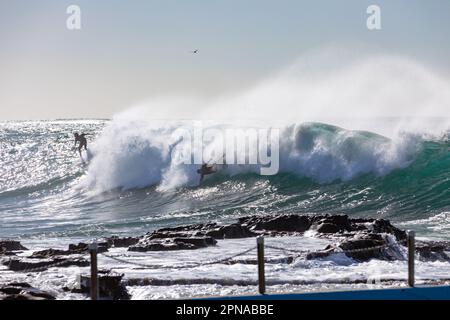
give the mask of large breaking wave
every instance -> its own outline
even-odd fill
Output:
[[[279,164],[279,173],[291,173],[301,177],[306,177],[320,183],[329,183],[335,181],[347,181],[364,174],[372,174],[376,176],[383,176],[395,170],[407,167],[422,150],[424,141],[413,135],[404,135],[392,140],[374,133],[348,130],[332,125],[320,123],[305,123],[291,125],[280,128]],[[157,124],[140,120],[132,121],[122,121],[116,120],[105,130],[92,149],[93,157],[83,183],[86,188],[102,192],[118,188],[125,189],[139,188],[156,185],[160,191],[187,186],[196,186],[200,183],[197,171],[199,165],[181,164],[177,161],[190,145],[192,141],[182,141],[175,144],[177,131],[181,126],[181,122],[173,123]],[[241,164],[237,165],[229,164],[221,169],[221,174],[231,176],[247,173],[258,173],[258,166]],[[205,149],[219,142],[213,139],[204,143]],[[212,125],[211,127],[224,130],[232,125]],[[205,159],[205,162],[213,163],[215,159]],[[248,147],[257,151],[257,145]]]

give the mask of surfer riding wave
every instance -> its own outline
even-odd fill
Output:
[[[81,133],[83,134],[75,133],[74,133],[75,143],[74,148],[76,148],[78,141],[79,143],[78,150],[81,158],[81,152],[83,148],[87,151],[87,141],[86,136],[90,135],[90,134]]]
[[[206,163],[204,163],[198,171],[197,169],[197,173],[201,174],[200,175],[200,182],[202,182],[204,178],[204,176],[212,174],[217,172],[216,168],[215,170],[215,165],[209,165]]]

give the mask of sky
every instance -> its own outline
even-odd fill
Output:
[[[330,1],[204,0],[177,1],[171,0],[70,0],[0,0],[0,120],[26,120],[76,118],[109,118],[119,112],[142,102],[163,97],[197,97],[208,100],[245,91],[298,61],[299,57],[311,56],[331,48],[338,48],[343,56],[350,55],[355,58],[366,56],[388,55],[404,57],[416,61],[441,77],[450,79],[450,1],[446,0],[362,0]],[[366,26],[367,6],[375,4],[381,8],[381,30],[368,30]],[[66,10],[69,5],[78,5],[81,9],[81,30],[68,30],[66,26],[67,15]],[[312,66],[326,72],[327,67],[323,60]],[[193,105],[189,112],[200,112]],[[173,113],[185,107],[180,104]],[[196,54],[191,52],[196,49],[200,51]]]

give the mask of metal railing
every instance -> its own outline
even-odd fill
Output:
[[[265,265],[267,260],[265,257],[265,248],[295,254],[294,258],[308,253],[309,251],[296,250],[269,245],[265,245],[263,236],[256,237],[256,246],[250,248],[230,256],[224,257],[219,259],[183,265],[172,265],[168,266],[136,262],[112,256],[103,252],[99,254],[97,244],[94,243],[89,246],[89,250],[91,259],[91,300],[97,300],[99,296],[97,257],[98,254],[121,263],[135,265],[147,269],[186,269],[209,265],[220,264],[230,264],[235,258],[249,253],[256,249],[257,253],[258,277],[258,290],[260,294],[266,294],[266,288]],[[406,239],[399,242],[407,244],[408,252],[408,286],[413,287],[415,283],[414,267],[415,265],[415,232],[409,231]],[[336,251],[337,247],[332,251],[329,254],[337,253],[350,254],[384,249],[399,244],[397,243],[387,243],[382,245],[348,250]]]
[[[287,254],[291,261],[299,257],[305,256],[312,251],[304,250],[297,250],[264,244],[264,237],[260,236],[256,238],[256,246],[247,249],[232,255],[211,260],[180,265],[166,265],[150,264],[132,261],[126,259],[113,256],[104,252],[99,252],[97,243],[94,242],[89,245],[90,265],[90,284],[90,294],[92,300],[97,300],[99,296],[98,255],[99,254],[109,259],[122,263],[136,266],[146,269],[187,269],[210,265],[221,264],[243,263],[234,259],[247,254],[256,249],[257,256],[256,263],[258,266],[258,290],[260,294],[266,294],[266,287],[265,264],[268,263],[282,261],[279,259],[275,260],[265,258],[265,249],[277,250]],[[407,282],[410,287],[414,287],[415,283],[415,235],[414,231],[408,231],[406,239],[398,241],[387,241],[382,245],[353,249],[344,249],[338,246],[328,250],[326,254],[350,254],[386,249],[401,244],[406,245],[408,250],[407,254],[408,266],[408,277]],[[19,271],[23,272],[37,272],[46,270],[52,267],[56,267],[71,264],[69,260],[65,259],[51,263],[45,263],[35,267],[31,262],[29,268],[24,268]],[[11,259],[8,266],[11,271],[11,266],[12,260]]]

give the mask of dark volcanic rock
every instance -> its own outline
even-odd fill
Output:
[[[47,292],[34,288],[30,285],[26,283],[10,283],[5,285],[0,285],[0,300],[53,300],[56,298]]]
[[[345,233],[354,233],[346,235],[351,236],[356,232],[377,233],[385,233],[394,235],[398,241],[406,239],[406,232],[395,227],[387,220],[379,219],[355,218],[350,218],[346,215],[308,215],[284,214],[282,215],[252,216],[240,218],[239,224],[247,227],[251,230],[255,230],[260,231],[265,234],[274,235],[280,235],[296,233],[301,233],[311,229],[315,229],[318,233],[327,234],[336,234],[345,235]]]
[[[416,252],[418,253],[421,260],[430,261],[450,261],[450,256],[446,252],[450,252],[450,243],[442,241],[440,242],[432,241],[428,242],[418,241],[416,243]]]
[[[89,244],[85,243],[80,243],[78,244],[70,244],[69,247],[68,251],[71,252],[68,254],[81,254],[88,253],[89,251]],[[99,242],[98,244],[97,242],[98,249],[98,253],[107,252],[109,247],[109,246],[108,242]]]
[[[337,233],[343,230],[337,225],[329,223],[321,223],[317,228],[317,232],[322,233]]]
[[[387,246],[387,241],[382,234],[370,234],[365,233],[361,234],[358,234],[350,238],[344,239],[339,245],[335,246],[328,245],[325,249],[308,253],[306,258],[309,259],[323,258],[336,253],[343,253],[349,257],[359,261],[367,261],[373,258],[376,258],[386,260],[392,260],[398,257],[397,251],[389,246]]]
[[[406,232],[395,227],[387,220],[381,219],[357,218],[350,218],[346,215],[314,215],[280,214],[278,215],[265,215],[251,216],[240,218],[237,223],[226,225],[220,225],[216,223],[196,224],[165,228],[150,232],[143,236],[137,237],[119,237],[115,236],[104,238],[98,245],[99,253],[107,251],[111,247],[128,247],[128,251],[138,251],[142,252],[151,251],[192,250],[216,245],[216,239],[231,239],[253,237],[260,235],[273,236],[296,235],[309,230],[316,230],[319,237],[336,240],[336,242],[340,242],[339,246],[348,256],[361,261],[365,261],[372,258],[389,259],[395,257],[385,248],[371,248],[386,244],[386,238],[394,239],[386,235],[393,235],[399,243],[405,246]],[[49,249],[35,252],[30,257],[50,260],[37,263],[24,262],[17,259],[11,261],[11,270],[23,271],[32,268],[46,268],[56,262],[61,262],[61,266],[72,265],[89,265],[89,262],[80,258],[66,257],[71,255],[88,253],[89,247],[88,243],[70,244],[68,250]],[[444,260],[449,259],[441,242],[427,245],[418,246],[416,250],[423,259],[431,259]],[[26,249],[17,242],[11,241],[0,241],[0,254],[12,254],[10,250],[22,250]],[[307,255],[308,259],[325,257],[336,251],[337,246],[331,246],[319,251],[312,252]],[[352,252],[364,248],[369,248],[368,250]]]
[[[170,233],[181,232],[194,231],[209,230],[217,227],[218,225],[215,223],[209,223],[207,224],[196,224],[183,226],[175,227],[162,228],[157,230],[159,232],[166,232]]]
[[[56,258],[58,259],[53,259],[49,261],[44,261],[35,263],[27,262],[16,259],[8,261],[3,263],[3,265],[8,266],[9,269],[13,271],[30,272],[34,272],[32,271],[39,272],[45,270],[57,264],[57,267],[79,266],[82,267],[89,266],[90,262],[84,259],[78,258]]]
[[[289,232],[302,233],[312,228],[316,229],[319,233],[334,233],[364,229],[366,228],[356,225],[352,227],[351,220],[347,215],[304,215],[291,214],[287,215],[265,216],[253,216],[240,218],[239,223],[253,230],[272,231],[280,233],[285,232]]]
[[[21,244],[19,241],[6,240],[2,240],[1,242],[0,240],[0,253],[2,252],[7,253],[5,252],[17,251],[28,250],[27,248],[22,245]]]
[[[220,227],[207,232],[206,231],[206,235],[212,237],[216,239],[229,239],[242,238],[253,237],[257,236],[257,234],[249,230],[249,228],[245,226],[243,226],[239,224],[230,224],[232,225],[222,226]]]
[[[165,228],[159,229],[148,233],[143,237],[139,239],[137,245],[139,245],[139,242],[147,242],[150,240],[162,240],[176,238],[202,237],[208,236],[205,234],[211,231],[220,227],[220,226],[215,223],[208,224],[197,224],[185,226]]]
[[[365,234],[358,237],[347,239],[342,242],[339,246],[344,252],[348,256],[356,260],[362,261],[366,261],[374,258],[385,259],[389,257],[384,254],[383,248],[377,248],[380,246],[386,245],[386,241],[381,234]],[[363,250],[361,251],[354,251],[352,250]]]
[[[373,229],[372,231],[376,233],[386,233],[394,235],[398,241],[404,241],[407,237],[407,235],[405,231],[398,228],[394,226],[390,223],[390,221],[383,219],[375,219],[377,220],[373,220]]]
[[[193,245],[197,248],[201,248],[209,246],[215,246],[217,242],[214,238],[210,237],[191,237],[189,238],[175,238],[172,240],[176,243],[185,243]]]
[[[19,241],[7,240],[0,240],[0,256],[14,256],[16,255],[15,251],[19,251],[28,250],[27,248],[22,245]]]
[[[132,246],[128,248],[128,251],[142,252],[153,251],[164,251],[185,250],[191,250],[196,249],[194,245],[189,244],[185,243],[176,243],[172,241],[166,241],[164,242],[155,242],[143,243]]]
[[[353,231],[350,221],[347,215],[334,215],[330,216],[326,215],[324,216],[315,216],[312,218],[314,222],[313,223],[318,233],[337,233],[347,231]]]
[[[230,236],[233,232],[237,233],[237,229],[223,227],[223,229],[215,223],[208,224],[197,224],[185,226],[166,228],[159,229],[148,233],[144,236],[140,238],[127,249],[130,251],[137,251],[141,252],[152,251],[190,250],[202,248],[209,246],[214,246],[217,242],[214,238],[207,233],[219,230],[222,230],[217,235],[223,237],[224,233]],[[245,230],[241,230],[242,236],[245,232]]]
[[[68,250],[52,249],[48,249],[34,252],[30,257],[31,258],[47,259],[50,258],[79,254],[85,254],[89,252],[89,243],[79,243],[77,244],[69,244]],[[107,252],[110,247],[128,247],[134,245],[138,243],[140,238],[136,237],[127,237],[123,238],[115,236],[105,239],[97,244],[98,246],[98,253]]]
[[[110,274],[112,273],[102,274],[100,273],[98,278],[99,290],[99,294],[100,298],[104,299],[121,300],[129,300],[130,296],[127,291],[125,286],[122,282],[123,274]],[[90,292],[90,276],[80,276],[80,290],[72,290],[73,292],[89,294]]]
[[[185,237],[183,238],[171,238],[163,240],[148,238],[150,239],[145,238],[135,245],[128,248],[129,251],[137,251],[141,252],[152,251],[160,251],[183,250],[192,250],[202,248],[209,246],[214,246],[217,242],[214,238],[210,237]]]
[[[113,237],[106,238],[106,242],[107,242],[109,247],[117,247],[115,248],[124,247],[128,247],[134,245],[138,243],[140,239],[139,237],[123,237],[111,236]]]
[[[71,252],[67,250],[49,249],[45,249],[47,250],[43,250],[34,252],[33,253],[30,257],[30,258],[45,259],[56,256],[69,255],[71,254]]]
[[[148,234],[144,237],[146,241],[147,240],[164,239],[177,238],[181,238],[188,237],[196,235],[200,236],[205,235],[200,231],[194,232],[184,231],[186,232],[174,231],[162,231],[158,230]]]
[[[393,226],[386,220],[364,219],[352,219],[345,215],[312,215],[282,214],[280,215],[264,215],[243,217],[238,220],[238,223],[227,225],[219,225],[215,223],[188,225],[177,227],[164,228],[148,233],[136,243],[129,247],[129,251],[146,251],[179,250],[195,249],[205,247],[197,242],[184,241],[179,239],[201,238],[210,237],[217,239],[224,239],[254,237],[260,234],[271,236],[279,236],[299,234],[311,229],[315,229],[318,233],[328,237],[335,235],[342,237],[350,238],[354,237],[356,233],[376,234],[385,233],[392,234],[398,239],[405,237],[405,232]]]
[[[304,216],[293,214],[288,215],[266,216],[258,216],[244,217],[239,219],[239,223],[249,227],[250,229],[259,230],[269,231],[286,232],[302,232],[306,231],[310,228],[311,224],[311,218],[308,216]]]
[[[13,256],[17,255],[15,253],[11,251],[7,251],[6,248],[1,248],[0,246],[0,256],[4,255],[5,256]]]
[[[322,250],[314,251],[315,252],[310,252],[306,255],[306,259],[309,260],[320,258],[328,257],[330,255],[335,252],[335,248],[329,245]]]
[[[89,244],[84,243],[80,243],[76,245],[74,244],[70,244],[68,250],[53,249],[49,249],[38,251],[33,252],[33,254],[29,258],[43,259],[78,254],[85,254],[89,252]],[[98,243],[98,252],[100,253],[108,251],[109,246],[107,242]]]

